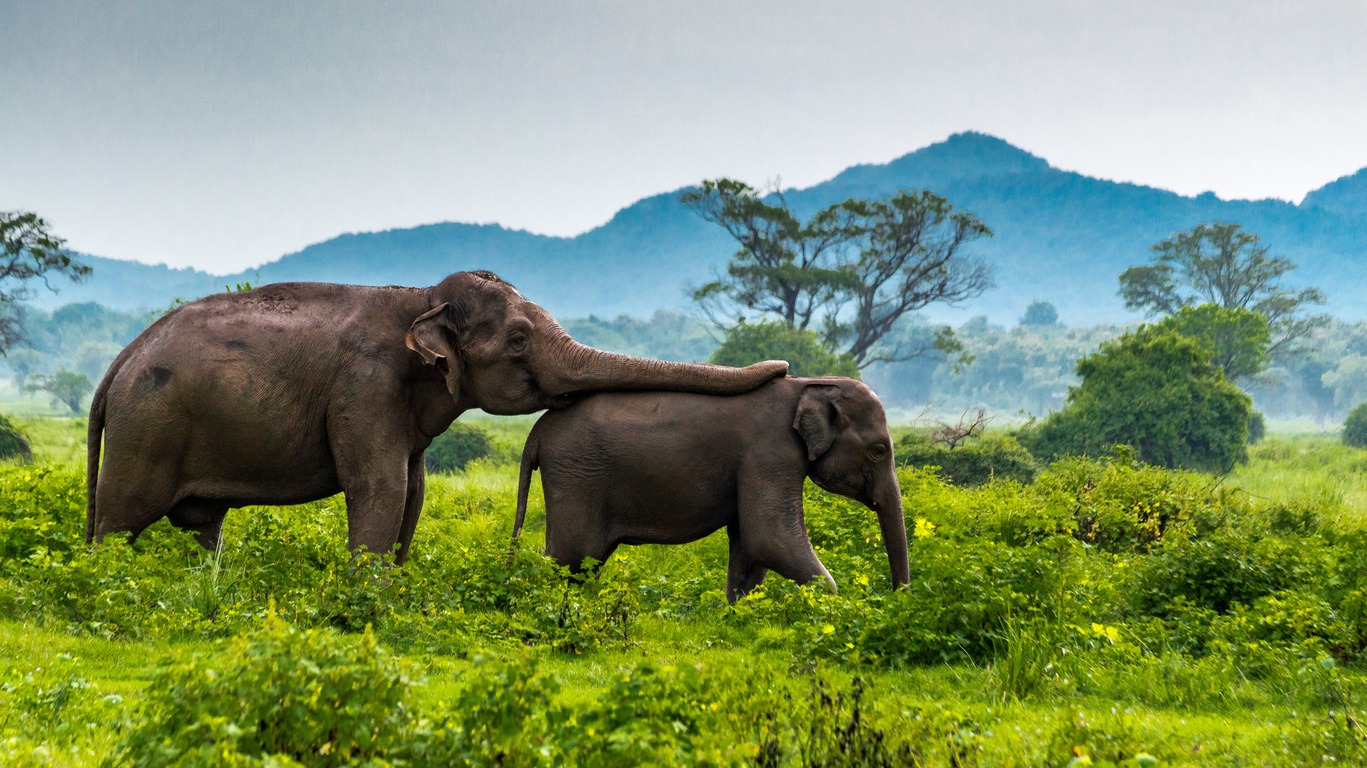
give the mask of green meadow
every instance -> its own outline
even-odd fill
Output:
[[[807,488],[807,525],[818,553],[839,584],[839,594],[773,577],[734,607],[725,601],[726,542],[722,533],[684,547],[622,547],[594,577],[574,581],[539,554],[545,523],[536,482],[525,535],[511,542],[518,449],[532,419],[478,419],[494,437],[495,455],[457,474],[429,476],[424,516],[405,567],[347,553],[342,500],[231,511],[220,552],[205,552],[163,520],[136,542],[85,546],[84,421],[35,415],[17,419],[34,440],[34,463],[0,465],[0,764],[8,766],[575,765],[946,766],[1358,765],[1367,761],[1364,703],[1367,699],[1367,455],[1328,436],[1276,435],[1253,447],[1250,461],[1225,478],[1156,469],[1126,459],[1069,459],[1047,467],[1029,485],[1001,479],[967,489],[947,484],[932,468],[900,468],[911,554],[911,585],[894,592],[874,515],[854,502]]]

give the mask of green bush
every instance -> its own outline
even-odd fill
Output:
[[[6,416],[0,414],[0,460],[8,459],[17,457],[26,462],[32,460],[32,450],[28,439],[24,432]]]
[[[447,431],[437,437],[428,448],[424,457],[426,469],[430,472],[452,472],[462,470],[473,461],[490,456],[493,452],[493,446],[488,435],[480,428],[457,421],[450,426]]]
[[[1036,457],[1053,458],[1074,455],[1100,456],[1110,452],[1117,443],[1133,447],[1144,462],[1164,467],[1224,473],[1246,460],[1251,401],[1212,364],[1210,349],[1203,342],[1143,325],[1136,331],[1104,344],[1099,351],[1078,361],[1077,371],[1082,383],[1070,389],[1066,406],[1036,426],[1020,433],[1020,441]]]
[[[789,373],[794,376],[818,376],[835,375],[859,378],[859,369],[855,361],[847,355],[832,353],[823,347],[814,332],[789,327],[777,322],[762,321],[754,323],[741,322],[727,331],[724,340],[708,361],[720,365],[743,366],[770,359],[785,360],[789,362]]]
[[[1248,429],[1248,441],[1249,445],[1257,445],[1266,435],[1266,421],[1263,413],[1255,411],[1250,414]]]
[[[312,766],[342,766],[384,756],[409,718],[402,700],[409,681],[395,659],[379,647],[371,631],[352,638],[323,629],[299,630],[270,614],[259,631],[235,639],[228,651],[176,665],[159,673],[149,686],[139,722],[130,729],[121,746],[123,759],[135,767],[224,764],[238,757],[257,758],[281,756]]]
[[[1344,445],[1357,448],[1367,448],[1367,401],[1353,408],[1346,417],[1343,426],[1341,439]]]
[[[918,431],[903,435],[893,447],[897,464],[918,467],[934,466],[939,468],[939,473],[956,486],[980,485],[999,478],[1024,483],[1031,483],[1040,469],[1033,456],[1012,435],[995,433],[985,435],[952,448],[936,443],[927,435]]]

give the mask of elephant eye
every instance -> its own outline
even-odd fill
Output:
[[[528,345],[528,337],[520,333],[514,335],[509,339],[508,346],[510,352],[514,354],[519,354],[525,351]]]
[[[870,455],[876,460],[882,460],[887,454],[887,447],[881,443],[873,445],[870,449]]]

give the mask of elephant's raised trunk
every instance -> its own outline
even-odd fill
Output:
[[[666,390],[718,395],[730,395],[751,391],[768,380],[786,375],[788,364],[784,361],[765,361],[741,368],[717,365],[667,362],[602,351],[580,344],[565,336],[559,342],[554,352],[556,363],[539,384],[549,395],[558,396],[578,392],[609,390]]]
[[[892,580],[895,586],[903,586],[909,583],[908,543],[903,513],[901,491],[894,476],[890,488],[885,488],[876,495],[874,508],[879,521],[889,563]]]

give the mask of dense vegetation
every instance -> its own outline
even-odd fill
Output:
[[[806,496],[810,537],[840,585],[839,595],[774,577],[732,609],[724,599],[726,544],[719,535],[690,546],[625,548],[594,578],[574,583],[539,554],[538,499],[522,541],[509,542],[516,470],[508,463],[476,462],[456,476],[433,476],[413,555],[402,570],[346,553],[342,500],[232,512],[221,551],[208,553],[162,521],[135,544],[83,545],[84,471],[64,439],[81,431],[80,422],[33,426],[38,464],[0,466],[0,764],[11,765],[291,765],[994,765],[1292,765],[1363,762],[1363,655],[1367,647],[1367,500],[1341,484],[1361,475],[1362,452],[1325,441],[1263,440],[1246,469],[1229,481],[1117,459],[1069,459],[1044,467],[1032,483],[1001,477],[959,489],[931,470],[901,469],[913,568],[910,589],[891,591],[874,515],[856,504],[809,487]],[[497,429],[527,429],[520,419]]]

